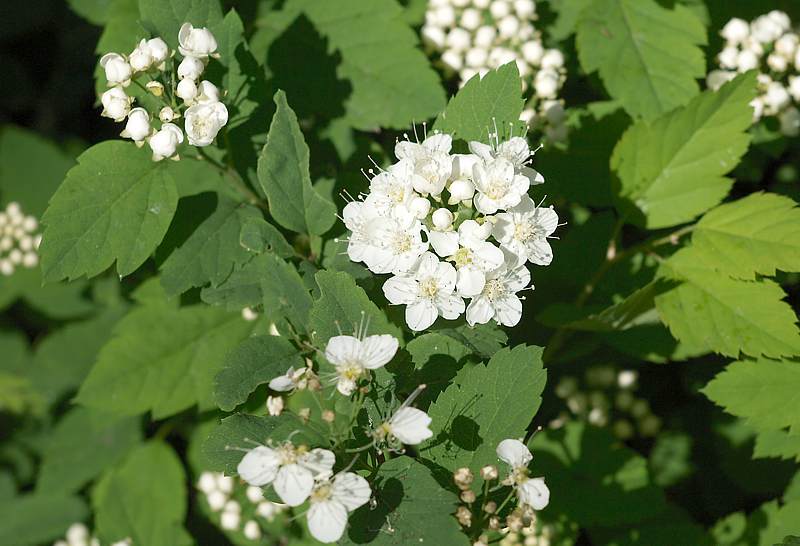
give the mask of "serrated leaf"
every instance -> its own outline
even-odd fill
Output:
[[[269,202],[271,215],[280,225],[295,232],[319,235],[326,232],[336,220],[336,208],[331,202],[320,196],[312,186],[309,171],[309,151],[299,126],[296,116],[286,101],[286,96],[281,90],[273,96],[277,109],[271,123],[267,140],[258,162],[258,176],[259,182]]]
[[[295,255],[294,249],[289,244],[277,228],[262,218],[246,218],[243,223],[240,235],[240,244],[249,251],[254,253],[259,254],[269,251],[282,258],[289,258]]]
[[[442,487],[432,475],[430,470],[418,461],[401,455],[384,463],[378,470],[373,485],[373,490],[376,506],[365,505],[357,510],[350,516],[348,529],[340,544],[369,544],[377,546],[420,544],[453,545],[466,545],[470,543],[453,516],[458,500],[455,494]]]
[[[515,63],[511,62],[487,73],[482,79],[478,74],[469,80],[449,102],[446,108],[437,119],[433,129],[451,134],[456,138],[467,141],[486,141],[489,134],[497,127],[501,139],[508,134],[510,123],[518,129],[520,116],[524,106],[522,95],[522,87],[518,69]]]
[[[265,269],[261,271],[260,281],[264,307],[272,316],[285,317],[295,328],[299,332],[306,332],[308,327],[308,319],[313,303],[310,293],[294,265],[283,260],[271,254],[264,254]]]
[[[777,270],[791,272],[800,271],[800,210],[792,198],[770,193],[755,193],[731,203],[724,204],[708,212],[701,218],[692,234],[692,244],[702,254],[707,262],[712,263],[723,273],[742,279],[754,279],[755,274],[773,276]]]
[[[120,460],[131,448],[141,440],[141,433],[139,420],[135,418],[121,418],[93,410],[78,407],[66,414],[54,428],[47,441],[42,457],[42,461],[36,486],[37,490],[47,494],[62,493],[71,493],[79,490],[83,485]]]
[[[794,459],[800,463],[800,434],[794,434],[786,430],[762,430],[757,433],[753,450],[753,458],[769,458]]]
[[[433,359],[450,359],[457,361],[471,353],[468,347],[456,339],[438,332],[429,332],[413,339],[407,344],[406,349],[409,353],[416,368],[419,369],[423,367]]]
[[[151,441],[134,450],[119,466],[114,468],[99,481],[92,495],[92,503],[95,514],[95,529],[100,538],[109,543],[129,537],[134,544],[145,544],[155,546],[182,546],[187,544],[187,536],[182,524],[186,511],[186,479],[181,461],[169,446],[159,441]]]
[[[181,247],[172,252],[161,267],[161,282],[168,296],[180,294],[193,287],[199,287],[210,283],[212,287],[216,287],[228,277],[234,268],[243,264],[252,258],[252,254],[240,244],[240,233],[245,222],[250,219],[257,219],[261,217],[260,213],[255,207],[230,200],[220,196],[215,211],[198,226]]]
[[[201,298],[204,302],[214,305],[220,305],[229,310],[239,310],[245,307],[255,307],[263,302],[263,296],[261,288],[261,281],[267,266],[271,261],[269,254],[265,253],[254,258],[245,264],[239,269],[233,271],[226,281],[217,287],[205,287],[201,292]]]
[[[324,347],[330,338],[341,333],[348,334],[356,330],[361,323],[368,321],[368,334],[390,334],[402,341],[402,334],[396,326],[389,322],[385,315],[347,273],[341,272],[333,272],[322,270],[314,275],[322,297],[314,303],[309,316],[309,329],[319,347]]]
[[[304,361],[296,347],[284,337],[267,335],[253,337],[245,340],[226,356],[223,368],[217,374],[214,381],[214,395],[218,406],[225,411],[231,411],[246,401],[251,393],[259,386],[284,373],[291,367],[298,369],[304,368]]]
[[[53,197],[42,219],[46,226],[40,251],[45,281],[96,276],[117,261],[117,273],[122,277],[133,272],[147,259],[164,237],[177,207],[178,196],[174,180],[163,162],[153,162],[149,151],[137,148],[129,142],[107,141],[94,146],[79,156],[77,165],[69,171],[65,180]]]
[[[674,337],[692,347],[704,347],[727,356],[738,357],[740,353],[755,356],[779,357],[800,354],[800,333],[795,323],[797,318],[790,306],[782,301],[785,294],[779,285],[771,281],[745,281],[728,278],[705,266],[702,254],[692,247],[687,247],[676,253],[660,266],[659,275],[683,282],[679,286],[655,297],[656,307],[662,320],[669,328]]]
[[[87,515],[88,511],[83,501],[78,497],[58,495],[32,493],[17,497],[13,497],[0,503],[3,523],[0,527],[0,543],[9,546],[32,546],[63,537],[65,531],[72,523],[83,521]]]
[[[429,408],[428,413],[432,419],[431,429],[434,435],[427,445],[421,446],[420,455],[451,471],[463,466],[475,469],[496,461],[495,449],[502,439],[522,437],[541,404],[541,396],[546,380],[546,372],[543,368],[540,347],[518,345],[512,349],[506,348],[495,354],[487,364],[468,365],[461,369],[450,385]]]
[[[231,313],[201,304],[181,307],[167,301],[157,279],[142,286],[137,294],[140,304],[133,308],[114,328],[114,337],[102,349],[95,364],[77,395],[77,400],[80,404],[122,415],[136,415],[150,410],[156,420],[181,411],[196,404],[203,410],[214,406],[212,397],[213,379],[222,364],[224,355],[241,341],[250,335],[257,323],[249,323],[242,318],[240,313]]]
[[[442,334],[453,338],[468,347],[472,353],[483,358],[489,358],[507,345],[508,337],[504,331],[497,324],[480,324],[473,327],[466,325],[462,325],[455,328],[443,328],[437,331]]]
[[[183,23],[188,22],[197,27],[212,27],[222,20],[222,13],[219,0],[139,0],[139,9],[141,18],[147,28],[151,28],[173,49],[178,48],[178,31]]]
[[[679,4],[672,10],[665,9],[653,0],[599,0],[592,3],[580,13],[577,29],[576,43],[582,68],[587,72],[598,71],[609,94],[620,102],[629,114],[651,120],[687,102],[700,91],[696,79],[703,77],[706,70],[704,53],[698,46],[706,44],[705,28],[689,9]]]
[[[748,147],[750,137],[747,131],[752,122],[752,108],[749,104],[755,94],[755,73],[740,75],[716,92],[707,91],[696,97],[687,105],[661,117],[651,123],[642,121],[629,128],[614,149],[610,164],[619,176],[620,186],[617,193],[623,212],[634,214],[633,221],[650,229],[662,228],[686,222],[718,203],[726,196],[733,182],[724,176],[736,166]]]

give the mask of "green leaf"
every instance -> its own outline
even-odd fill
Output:
[[[754,279],[756,274],[774,276],[777,269],[789,272],[800,271],[800,209],[796,208],[796,202],[787,197],[769,193],[755,193],[734,202],[721,205],[705,214],[698,223],[692,235],[692,243],[709,263],[713,263],[719,271],[735,277],[745,279]]]
[[[456,138],[467,141],[485,141],[496,125],[502,139],[509,131],[509,124],[519,125],[520,115],[524,106],[521,82],[517,66],[512,62],[491,71],[482,78],[477,75],[470,79],[449,102],[446,108],[435,122],[434,129],[451,134]]]
[[[592,4],[592,0],[549,0],[550,7],[556,12],[557,16],[553,24],[548,29],[550,37],[557,41],[562,41],[575,33],[580,16],[584,9]]]
[[[212,27],[222,21],[222,13],[219,0],[139,0],[139,10],[145,26],[154,30],[156,35],[160,36],[173,49],[178,48],[178,31],[183,23],[188,22],[197,27]]]
[[[798,462],[800,462],[800,434],[794,434],[785,430],[766,430],[758,432],[756,436],[753,451],[753,458],[773,458],[790,459],[794,458]]]
[[[286,4],[288,9],[302,11],[321,35],[328,39],[329,48],[341,54],[341,60],[337,68],[337,78],[349,82],[352,90],[345,104],[345,118],[354,128],[371,131],[381,127],[400,129],[435,115],[445,106],[445,94],[438,76],[418,46],[417,34],[404,22],[404,11],[395,0],[350,0],[346,2],[319,2],[315,0],[294,0]]]
[[[240,313],[231,313],[201,304],[178,308],[176,302],[169,303],[154,279],[138,290],[137,297],[140,303],[123,318],[114,329],[114,337],[101,351],[97,361],[78,393],[77,401],[86,406],[124,415],[135,415],[152,410],[154,420],[179,412],[196,404],[203,410],[213,407],[213,378],[221,367],[224,355],[242,340],[249,336],[258,323],[249,323],[242,318]]]
[[[420,451],[422,456],[451,471],[463,466],[475,469],[496,461],[495,449],[502,439],[522,437],[541,404],[541,396],[546,380],[546,371],[542,368],[541,347],[518,345],[512,349],[506,348],[495,354],[487,364],[468,365],[461,369],[451,384],[429,408],[428,413],[432,419],[431,428],[435,436]]]
[[[214,395],[218,406],[225,411],[231,411],[246,401],[251,393],[259,386],[284,373],[291,367],[298,369],[304,368],[304,361],[300,353],[291,342],[280,336],[265,335],[246,339],[225,358],[224,366],[215,377],[214,386]]]
[[[295,255],[294,250],[277,228],[262,218],[246,218],[243,223],[240,235],[240,244],[245,248],[253,253],[260,254],[269,251],[282,258],[289,258]]]
[[[450,359],[456,362],[463,358],[471,353],[468,347],[459,341],[451,337],[438,332],[429,332],[413,339],[407,344],[406,349],[411,355],[412,361],[417,369],[424,367],[430,360],[439,358]]]
[[[204,220],[182,245],[171,254],[161,266],[162,273],[161,282],[168,296],[180,294],[193,287],[203,286],[209,283],[215,288],[227,278],[234,268],[243,264],[251,259],[252,255],[249,251],[240,245],[240,233],[246,220],[260,218],[260,212],[254,207],[232,201],[220,196],[216,209],[208,218]]]
[[[116,0],[68,0],[68,3],[73,11],[95,25],[102,26],[107,22],[111,8]]]
[[[495,324],[480,324],[473,327],[466,325],[462,325],[455,328],[444,328],[437,331],[440,333],[450,337],[462,343],[469,348],[472,353],[483,358],[489,358],[507,345],[508,338],[504,331],[500,327]]]
[[[118,274],[122,276],[132,273],[148,258],[163,238],[176,210],[178,197],[174,179],[166,169],[165,162],[153,162],[147,150],[137,148],[129,142],[107,141],[94,146],[78,157],[78,165],[70,170],[64,182],[55,194],[42,220],[46,227],[40,250],[45,281],[76,278],[82,275],[92,277],[104,271],[116,260]]]
[[[306,332],[308,325],[308,319],[313,303],[310,293],[299,274],[295,266],[271,254],[264,254],[265,269],[262,270],[260,278],[264,309],[278,316],[285,317],[300,332]]]
[[[3,523],[0,527],[0,543],[9,546],[32,546],[63,537],[66,530],[73,523],[83,521],[88,512],[85,505],[81,499],[77,497],[59,495],[34,493],[16,497],[0,502],[0,511],[3,515]]]
[[[686,222],[718,203],[726,196],[733,182],[724,176],[736,166],[748,147],[750,137],[747,131],[752,122],[752,108],[748,103],[753,99],[755,90],[755,73],[748,73],[724,85],[718,92],[706,91],[686,105],[650,123],[642,121],[629,128],[618,143],[611,159],[611,167],[619,174],[620,184],[618,195],[623,212],[634,214],[633,221],[650,229],[662,228]]]
[[[730,364],[701,390],[707,397],[733,415],[748,420],[748,423],[758,429],[774,430],[792,426],[794,434],[800,433],[800,410],[797,403],[800,392],[800,363],[786,360],[778,361],[760,359],[755,361],[738,361]]]
[[[350,516],[348,529],[340,544],[371,544],[375,546],[426,544],[456,546],[470,543],[453,516],[458,500],[455,494],[442,487],[423,464],[406,456],[401,456],[388,461],[379,467],[373,486],[375,504],[374,508],[368,504],[358,509]]]
[[[402,341],[402,335],[399,328],[389,322],[386,317],[349,275],[343,272],[332,272],[323,270],[314,275],[322,296],[314,304],[309,315],[309,330],[314,337],[314,342],[320,347],[324,347],[330,338],[341,333],[349,333],[355,331],[362,322],[368,321],[368,334],[390,334]]]
[[[271,215],[280,225],[292,231],[314,235],[320,235],[330,229],[336,219],[336,208],[331,202],[320,196],[312,186],[309,171],[309,151],[302,134],[296,116],[287,103],[285,95],[281,90],[273,96],[277,109],[271,123],[267,142],[262,151],[258,163],[258,180],[269,201]]]
[[[133,446],[141,441],[141,433],[139,420],[135,418],[120,418],[96,411],[78,407],[66,414],[58,423],[47,440],[36,486],[37,490],[47,494],[76,492],[86,483],[94,478],[107,468],[117,463]]]
[[[795,323],[797,318],[791,307],[783,301],[785,294],[779,285],[770,281],[744,281],[728,278],[705,266],[701,253],[691,246],[679,251],[661,265],[659,275],[684,282],[654,299],[662,320],[669,328],[674,337],[692,347],[704,347],[727,356],[738,357],[740,352],[753,356],[779,357],[800,354],[800,334]]]
[[[92,495],[96,532],[104,542],[109,543],[130,537],[134,544],[145,544],[155,546],[175,546],[187,544],[186,533],[181,526],[186,514],[186,479],[181,461],[169,446],[159,441],[152,441],[141,446],[131,453],[122,464],[114,468],[99,481]]]
[[[673,11],[665,9],[653,0],[597,0],[582,11],[578,20],[576,43],[582,68],[587,72],[597,71],[611,97],[620,101],[628,114],[650,120],[688,102],[699,90],[696,79],[706,75],[705,56],[698,46],[706,44],[705,28],[689,9],[678,4]]]
[[[254,307],[263,303],[263,294],[261,288],[261,281],[264,276],[266,268],[273,261],[268,252],[254,258],[239,269],[233,271],[226,281],[216,287],[205,287],[201,292],[201,299],[205,302],[212,305],[221,305],[230,310],[240,310],[245,307]]]

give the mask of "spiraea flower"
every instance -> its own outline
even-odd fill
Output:
[[[178,37],[179,43],[179,52],[183,55],[203,59],[215,55],[217,48],[217,42],[213,34],[205,27],[199,28],[195,28],[192,24],[187,22],[182,25],[179,31]]]
[[[549,502],[550,493],[543,478],[530,478],[528,466],[532,459],[532,455],[529,449],[521,442],[515,439],[506,439],[499,443],[496,451],[499,458],[509,465],[510,470],[508,482],[515,488],[519,504],[537,510],[545,508]]]
[[[355,510],[369,501],[372,491],[366,479],[352,472],[342,472],[331,478],[320,479],[315,485],[310,496],[310,507],[307,513],[307,520],[310,533],[317,540],[324,543],[332,543],[338,541],[343,534],[347,523],[349,513]]]
[[[228,118],[228,111],[224,104],[220,102],[204,102],[190,107],[185,113],[185,128],[189,144],[200,147],[210,145],[216,137],[219,130],[227,124]]]
[[[128,61],[122,55],[115,53],[109,53],[100,58],[100,65],[104,71],[108,86],[110,87],[121,86],[126,87],[131,83],[132,68]]]
[[[39,231],[39,223],[36,217],[24,213],[19,203],[15,202],[9,202],[4,211],[0,211],[0,274],[4,276],[10,276],[20,268],[32,268],[37,266],[39,261],[38,248],[41,241],[41,235]]]
[[[493,234],[503,247],[518,257],[521,264],[529,261],[538,265],[549,265],[552,260],[552,251],[548,239],[554,232],[558,224],[558,217],[554,210],[549,207],[544,208],[536,205],[531,198],[526,195],[517,205],[511,208],[506,212],[497,215],[493,230]]]
[[[146,139],[151,133],[150,117],[147,111],[143,108],[137,108],[131,110],[128,116],[125,128],[120,134],[123,138],[130,138],[139,146],[143,145]]]
[[[177,125],[170,123],[163,123],[160,130],[156,132],[150,137],[148,142],[153,153],[153,161],[159,161],[168,158],[177,158],[177,149],[179,145],[183,143],[184,137],[183,133]]]
[[[385,334],[381,335],[359,336],[340,335],[330,338],[325,349],[325,358],[336,367],[337,389],[342,395],[349,396],[354,392],[360,380],[366,377],[369,370],[374,370],[382,367],[392,360],[398,350],[399,342],[394,336]]]
[[[433,434],[429,427],[432,420],[424,411],[412,407],[404,406],[394,413],[390,419],[381,425],[377,431],[380,439],[386,439],[390,444],[395,440],[406,445],[417,445],[430,438]]]

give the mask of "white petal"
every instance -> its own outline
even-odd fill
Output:
[[[496,318],[500,324],[510,327],[516,326],[520,321],[522,313],[522,302],[518,297],[511,295],[495,300],[494,305]]]
[[[503,264],[505,260],[505,256],[500,248],[489,242],[484,242],[474,247],[473,252],[483,263],[483,267],[487,270],[495,269]]]
[[[479,157],[485,161],[488,161],[492,159],[492,149],[490,146],[477,141],[471,141],[469,144],[469,148],[471,152]]]
[[[251,485],[262,486],[269,484],[275,479],[280,462],[277,453],[271,448],[264,446],[258,446],[247,453],[240,462],[237,467],[237,471],[242,478]]]
[[[558,214],[551,208],[538,208],[536,220],[544,229],[547,235],[553,234],[558,225]]]
[[[415,160],[420,153],[420,145],[409,141],[398,141],[395,147],[395,156],[400,160],[408,158],[408,159]]]
[[[399,276],[395,276],[388,279],[383,286],[383,292],[388,301],[393,304],[404,304],[408,305],[417,301],[419,289],[417,281],[409,277]]]
[[[550,496],[549,488],[547,487],[543,478],[531,478],[518,486],[518,494],[520,502],[529,506],[535,510],[540,510],[544,508],[548,505]]]
[[[355,380],[343,377],[339,377],[337,383],[337,391],[345,396],[350,396],[355,390],[357,385]]]
[[[428,150],[436,152],[449,153],[452,146],[452,137],[448,134],[440,133],[432,135],[425,139],[422,145]]]
[[[454,294],[447,295],[441,294],[436,299],[436,305],[442,317],[449,320],[454,320],[464,313],[465,307],[464,301],[461,297]]]
[[[466,310],[466,319],[469,325],[473,326],[476,324],[485,324],[494,317],[494,309],[487,298],[483,296],[478,296],[472,300]]]
[[[501,242],[505,242],[510,241],[513,237],[515,228],[512,214],[508,213],[500,213],[495,216],[495,223],[492,232],[493,237]]]
[[[546,239],[536,239],[529,242],[527,246],[527,250],[528,258],[533,264],[545,266],[551,264],[553,257],[552,250]]]
[[[531,281],[531,275],[529,270],[525,267],[516,267],[510,271],[506,277],[505,282],[506,286],[510,291],[517,292],[529,286]]]
[[[456,286],[459,295],[466,297],[472,297],[481,293],[485,285],[485,276],[484,272],[472,266],[466,266],[458,270],[458,277]]]
[[[362,342],[361,347],[361,362],[366,369],[376,369],[386,365],[395,355],[398,349],[399,345],[398,339],[391,335],[385,334],[381,335],[374,335],[366,337]]]
[[[328,500],[312,504],[307,514],[307,519],[309,530],[312,536],[319,541],[325,543],[332,543],[338,541],[343,534],[346,526],[348,517],[346,507],[342,504],[334,500]]]
[[[497,456],[502,460],[514,468],[526,467],[532,459],[532,455],[529,449],[520,441],[516,439],[507,439],[500,442],[496,450]]]
[[[498,202],[481,193],[475,195],[474,202],[475,206],[478,211],[484,214],[493,214],[498,211],[499,206]]]
[[[285,375],[283,375],[273,378],[269,383],[269,388],[275,391],[282,392],[286,392],[291,390],[295,388],[295,384],[291,377],[295,369],[290,368]]]
[[[544,177],[539,172],[528,166],[524,166],[521,170],[522,174],[528,178],[531,185],[538,185],[544,183],[545,181]]]
[[[362,348],[361,341],[356,337],[345,335],[330,337],[325,349],[325,357],[332,364],[336,365],[358,361]]]
[[[330,473],[335,462],[335,457],[334,453],[328,450],[319,448],[315,448],[301,458],[299,462],[303,467],[311,471],[314,477],[324,474]]]
[[[313,488],[314,479],[311,471],[298,464],[283,465],[278,472],[273,484],[275,491],[282,500],[290,506],[299,506],[308,498]]]
[[[372,493],[370,486],[366,479],[354,473],[349,472],[345,472],[337,475],[334,480],[332,488],[332,498],[345,506],[350,511],[355,510],[369,501]]]
[[[453,231],[448,231],[444,232],[433,230],[428,235],[430,244],[433,249],[439,256],[444,257],[450,256],[458,250],[459,242],[459,237],[457,232]]]
[[[404,444],[409,445],[416,445],[433,436],[429,426],[432,420],[424,411],[411,407],[406,407],[399,410],[390,420],[391,433]]]
[[[437,269],[440,263],[439,259],[433,253],[427,252],[420,257],[418,262],[416,276],[417,279],[424,279],[437,274]]]
[[[438,311],[436,306],[429,300],[421,300],[411,304],[406,308],[405,317],[407,324],[413,331],[421,331],[426,329],[432,325],[438,316]]]

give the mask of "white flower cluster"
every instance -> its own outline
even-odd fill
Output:
[[[395,154],[399,161],[371,178],[368,195],[346,204],[342,218],[350,232],[347,250],[350,260],[364,263],[373,273],[393,275],[382,286],[389,303],[406,305],[405,320],[413,331],[422,331],[431,326],[439,316],[449,320],[456,319],[466,312],[466,320],[471,325],[486,323],[493,319],[504,326],[515,326],[521,318],[522,304],[519,292],[530,287],[531,276],[525,264],[549,265],[553,257],[548,240],[559,223],[554,210],[536,204],[528,195],[529,186],[544,183],[543,177],[528,166],[532,153],[524,137],[514,137],[502,142],[495,136],[491,145],[471,141],[469,154],[451,154],[452,138],[436,132],[419,143],[406,140],[396,143]]]
[[[461,86],[478,73],[482,77],[488,72],[510,62],[516,63],[530,100],[523,114],[523,120],[542,129],[548,141],[564,141],[567,133],[563,100],[558,97],[565,80],[564,57],[560,50],[544,48],[541,38],[532,23],[536,18],[535,0],[429,0],[425,23],[422,29],[422,38],[427,47],[441,54],[440,60],[445,69],[458,74]]]
[[[255,519],[248,519],[242,527],[243,512],[242,504],[235,499],[236,493],[236,484],[233,478],[215,472],[202,472],[195,487],[204,494],[211,511],[220,513],[220,527],[229,531],[236,531],[241,530],[246,539],[255,541],[261,539],[261,527]],[[262,491],[259,487],[249,486],[246,490],[246,497],[251,505],[246,511],[269,522],[273,521],[278,514],[286,509],[285,505],[275,503],[265,499]]]
[[[64,540],[57,540],[52,546],[100,546],[100,540],[91,536],[89,529],[82,523],[78,522],[71,525],[68,529]],[[113,543],[108,546],[132,546],[133,542],[129,537]]]
[[[228,110],[220,100],[220,90],[211,82],[200,79],[210,57],[218,57],[216,39],[207,28],[196,28],[186,22],[179,30],[179,53],[184,57],[177,67],[177,78],[173,58],[175,54],[161,38],[142,39],[130,55],[126,56],[116,53],[106,53],[100,61],[109,89],[101,95],[102,115],[118,122],[128,121],[120,136],[131,139],[139,146],[148,143],[153,153],[153,161],[159,161],[166,158],[178,159],[178,148],[184,141],[184,134],[180,127],[172,122],[180,117],[183,107],[184,127],[190,145],[199,147],[208,146],[214,141],[219,130],[228,123]],[[135,99],[125,91],[132,81],[140,85],[139,75],[148,78],[143,87],[162,101],[163,106],[158,113],[151,113],[142,107],[130,108]],[[153,125],[156,116],[160,122],[158,130]],[[178,106],[178,99],[182,99],[182,106]]]
[[[725,45],[717,57],[720,68],[709,73],[707,77],[707,85],[712,89],[717,89],[740,73],[755,69],[759,71],[757,78],[760,95],[750,103],[754,110],[754,123],[766,116],[778,118],[780,130],[784,135],[792,137],[800,135],[800,111],[796,105],[800,104],[800,37],[793,31],[790,17],[782,11],[774,10],[749,22],[734,17],[723,27],[721,34],[725,41]]]
[[[39,226],[38,220],[33,216],[26,216],[17,202],[9,202],[4,212],[0,212],[0,275],[11,276],[18,267],[31,268],[36,267],[39,259],[37,251],[41,241],[41,236],[38,232]]]

